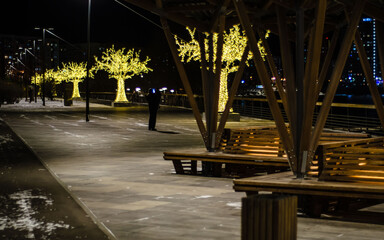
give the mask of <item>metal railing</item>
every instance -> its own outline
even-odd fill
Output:
[[[374,105],[339,103],[333,103],[328,116],[325,127],[327,128],[360,132],[364,131],[373,134],[384,135],[376,110]],[[233,110],[243,116],[247,116],[257,118],[273,120],[273,118],[269,108],[268,101],[264,98],[258,98],[236,97],[233,104]],[[187,108],[190,108],[189,100],[186,94],[174,94],[168,93],[162,95],[162,105],[179,106]],[[115,93],[104,92],[106,93],[91,93],[91,98],[110,102],[114,100]],[[137,94],[127,93],[127,97],[131,101],[139,103],[144,103],[146,102],[144,94]],[[199,109],[202,113],[204,110],[204,104],[203,97],[195,94],[195,99]],[[318,101],[315,111],[314,120],[314,125],[322,103]],[[278,102],[286,121],[288,121],[281,102]]]

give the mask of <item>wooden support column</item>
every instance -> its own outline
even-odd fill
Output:
[[[207,61],[205,57],[206,55],[205,47],[204,38],[202,33],[198,32],[198,41],[200,49],[201,63],[202,86],[204,102],[204,108],[206,121],[208,124],[209,120],[209,113],[208,115],[207,110],[209,107],[210,103],[209,99],[210,99],[209,93],[208,72],[207,67],[208,69]]]
[[[282,61],[284,76],[286,79],[286,89],[288,101],[290,105],[292,120],[290,128],[294,127],[293,126],[295,121],[296,109],[296,91],[295,76],[291,48],[289,40],[287,22],[286,18],[285,11],[282,7],[276,5],[276,11],[278,23],[279,37],[280,45],[280,49]]]
[[[355,42],[356,47],[365,76],[369,87],[376,110],[381,123],[381,125],[384,129],[384,108],[382,100],[376,84],[376,80],[374,78],[372,70],[369,62],[367,56],[359,31],[356,31],[355,38],[354,42]]]
[[[316,84],[316,89],[315,93],[318,97],[320,93],[323,85],[326,79],[327,74],[329,69],[333,54],[336,47],[340,29],[336,29],[333,34],[331,42],[327,52],[327,54],[322,67],[317,85]],[[316,104],[317,99],[313,99],[313,104]]]
[[[302,125],[303,125],[300,145],[300,154],[302,154],[302,159],[301,172],[302,176],[304,176],[310,164],[310,160],[308,158],[308,153],[309,145],[312,129],[312,124],[316,101],[313,101],[313,99],[317,99],[319,95],[316,95],[316,82],[318,81],[319,75],[321,52],[323,34],[327,1],[325,0],[319,0],[316,8],[315,21],[313,32],[310,39],[310,54],[306,64],[306,79],[304,79],[304,85],[303,118]]]
[[[312,106],[313,108],[313,101],[309,101],[318,96],[313,96],[316,92],[316,83],[318,82],[319,76],[320,63],[322,42],[323,38],[323,34],[327,1],[325,0],[319,0],[316,9],[315,21],[314,32],[311,36],[310,43],[311,41],[311,50],[310,48],[311,56],[307,59],[306,72],[306,76],[305,83],[306,81],[305,97],[307,105],[306,107],[307,109],[306,114],[313,111]],[[310,122],[312,126],[312,118]]]
[[[211,92],[213,100],[212,103],[212,113],[213,115],[210,128],[209,137],[211,142],[210,151],[215,151],[216,145],[216,141],[218,114],[218,107],[220,87],[220,80],[222,65],[223,44],[224,40],[225,19],[225,15],[221,15],[219,22],[219,29],[217,43],[216,55],[213,79],[213,91]]]
[[[347,59],[348,55],[362,12],[364,8],[365,1],[357,0],[351,14],[351,20],[346,30],[344,38],[342,44],[340,45],[340,49],[330,81],[321,109],[316,122],[315,128],[312,134],[309,151],[308,158],[309,162],[313,159],[314,153],[316,149],[327,118],[329,113],[330,108],[335,94],[337,89],[338,84]]]
[[[213,133],[212,127],[216,128],[215,127],[213,117],[214,119],[213,105],[214,99],[213,92],[214,86],[213,88],[214,82],[214,73],[213,68],[214,70],[213,54],[214,50],[213,39],[213,34],[208,35],[208,65],[207,92],[205,93],[207,97],[207,108],[205,109],[206,113],[206,119],[207,133],[208,143],[207,148],[210,152],[211,151],[212,139],[212,131]]]
[[[288,156],[291,169],[295,169],[296,161],[293,152],[293,144],[287,129],[280,109],[278,105],[276,97],[271,85],[271,81],[265,65],[260,54],[257,43],[258,42],[256,38],[248,17],[244,4],[242,0],[233,0],[238,16],[240,20],[241,24],[244,28],[249,41],[248,42],[250,49],[253,53],[253,58],[257,71],[259,77],[264,87],[266,96],[273,116],[275,120],[276,126]]]
[[[189,82],[186,72],[182,63],[178,55],[177,48],[173,35],[172,35],[170,30],[166,19],[164,18],[160,18],[163,29],[167,40],[174,60],[180,76],[182,82],[185,90],[187,94],[189,101],[200,132],[203,138],[204,142],[207,148],[209,144],[206,131],[201,115],[197,106],[197,104],[193,95],[192,89]]]
[[[269,66],[270,70],[272,73],[273,77],[275,77],[276,84],[279,94],[279,95],[282,100],[285,112],[286,112],[288,118],[288,122],[291,122],[291,118],[290,114],[291,114],[288,103],[287,96],[284,86],[283,86],[281,81],[281,77],[278,73],[277,68],[273,59],[273,57],[268,43],[264,36],[264,34],[259,30],[257,31],[259,36],[262,41],[262,45],[264,46],[265,51],[267,54],[265,57]]]
[[[297,119],[296,88],[294,68],[292,55],[290,41],[289,43],[288,30],[285,10],[281,7],[276,5],[276,10],[278,27],[279,35],[280,49],[282,61],[284,77],[286,78],[286,85],[287,105],[289,105],[290,125],[290,134],[292,138],[293,142],[297,143]],[[297,163],[295,166],[294,173],[296,173],[297,167]],[[296,153],[294,153],[296,159],[297,158]],[[293,148],[292,152],[296,152]]]
[[[295,133],[293,133],[294,139],[294,149],[297,160],[296,171],[296,176],[301,179],[304,175],[303,171],[303,167],[306,163],[306,156],[303,155],[302,142],[304,117],[304,113],[305,89],[306,85],[304,81],[304,10],[301,5],[301,1],[296,0],[296,54],[295,65],[296,73],[295,77],[296,89],[296,120]]]

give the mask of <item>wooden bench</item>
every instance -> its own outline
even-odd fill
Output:
[[[384,137],[370,138],[349,140],[334,142],[325,142],[319,145],[318,151],[319,173],[318,178],[314,177],[310,177],[305,179],[297,179],[290,172],[259,177],[246,178],[234,180],[234,189],[237,191],[243,191],[249,194],[256,194],[260,191],[269,191],[275,193],[293,194],[298,195],[301,203],[301,207],[309,214],[313,216],[319,216],[328,209],[331,204],[333,204],[333,209],[356,213],[359,209],[384,202]]]
[[[279,138],[276,130],[271,131],[274,127],[256,127],[258,128],[234,129],[226,129],[220,145],[219,151],[215,152],[209,152],[203,149],[199,151],[165,152],[163,158],[166,160],[172,160],[176,173],[181,174],[188,173],[197,174],[197,160],[203,163],[214,163],[211,167],[212,172],[207,174],[218,176],[222,176],[222,165],[225,164],[227,170],[234,165],[239,165],[251,167],[256,166],[259,171],[268,172],[275,172],[289,169],[289,164],[282,147],[279,143]]]
[[[372,138],[361,140],[353,140],[336,143],[330,143],[322,144],[319,149],[322,156],[320,170],[319,180],[332,181],[366,182],[375,182],[384,184],[384,137],[377,138]]]
[[[285,153],[276,128],[274,127],[261,127],[230,129],[226,129],[220,145],[220,151],[216,152],[209,152],[204,149],[198,150],[191,150],[176,152],[164,152],[164,160],[172,160],[175,170],[177,174],[184,174],[186,173],[197,174],[197,162],[200,161],[204,164],[207,163],[214,163],[210,166],[211,174],[215,176],[221,176],[223,163],[227,173],[240,172],[242,176],[253,175],[256,173],[272,173],[289,170],[289,166],[287,157]],[[368,137],[368,134],[362,134],[339,132],[324,132],[321,138],[321,142],[336,142],[348,139],[359,139]],[[314,162],[312,174],[317,174],[316,160]]]

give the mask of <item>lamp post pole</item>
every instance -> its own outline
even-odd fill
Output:
[[[35,78],[34,87],[34,98],[36,104],[37,102],[37,90],[36,75],[36,61],[34,61],[33,68],[33,74]],[[33,54],[37,54],[36,53],[36,42],[34,39],[33,44]],[[35,55],[34,55],[35,59],[37,59]]]
[[[46,43],[45,34],[45,30],[47,29],[43,28],[43,39],[42,46],[42,74],[43,78],[42,85],[42,96],[43,106],[45,106],[45,81],[46,63]]]
[[[91,0],[88,0],[88,9],[87,34],[87,68],[86,87],[86,122],[89,122],[89,81],[90,75],[89,77],[90,67],[90,23],[91,5]]]
[[[33,52],[32,52],[27,48],[23,49],[25,50],[25,54],[26,56],[28,52],[34,59],[32,66],[31,76],[34,76],[35,80],[34,81],[34,90],[33,97],[34,95],[35,104],[37,101],[37,96],[36,85],[37,87],[36,80],[36,70],[35,72],[36,65],[36,61],[40,61],[39,60],[35,55],[35,40],[33,40]]]

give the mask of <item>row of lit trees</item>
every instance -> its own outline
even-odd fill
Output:
[[[123,48],[116,51],[112,45],[112,48],[106,50],[102,55],[101,59],[95,58],[95,65],[90,70],[90,76],[93,77],[93,74],[101,70],[106,71],[109,75],[109,77],[117,80],[117,90],[115,102],[128,102],[125,92],[125,80],[129,79],[136,75],[147,73],[153,70],[146,65],[150,60],[148,55],[144,61],[140,61],[140,51],[135,51],[133,48],[127,51]],[[40,86],[44,80],[52,81],[56,84],[59,84],[63,82],[73,82],[73,89],[72,98],[80,98],[80,96],[78,84],[86,78],[87,74],[86,63],[82,62],[80,63],[70,62],[68,63],[63,63],[61,68],[56,70],[50,69],[45,72],[44,79],[42,74],[37,74],[32,77],[32,83],[35,83]]]
[[[129,79],[136,75],[147,73],[153,70],[146,66],[150,60],[148,56],[142,62],[140,59],[140,52],[133,49],[127,51],[123,48],[116,51],[112,45],[112,48],[106,50],[102,55],[100,59],[95,56],[95,64],[91,69],[91,77],[97,72],[102,70],[108,73],[109,77],[117,80],[117,90],[115,102],[128,102],[125,92],[125,80]],[[240,25],[236,25],[224,33],[224,39],[220,85],[219,102],[219,111],[223,111],[228,98],[228,90],[227,85],[228,79],[228,75],[238,70],[240,60],[247,45],[247,38],[244,32],[240,30]],[[60,83],[64,81],[73,83],[73,91],[72,98],[76,98],[80,97],[78,83],[83,81],[86,77],[86,64],[71,62],[67,64],[63,64],[63,67],[55,71],[51,70],[47,71],[44,79],[54,79],[56,84]],[[195,30],[187,29],[192,39],[188,42],[183,40],[175,36],[175,41],[178,46],[179,54],[183,62],[197,61],[201,61],[200,50],[199,44],[195,37]],[[208,38],[209,34],[205,32],[204,46],[205,44],[206,61],[209,62],[209,47]],[[213,40],[214,50],[213,61],[216,61],[217,38],[217,34],[213,34]],[[263,58],[266,54],[260,39],[259,42],[259,50]],[[42,79],[42,75],[37,75],[31,80],[41,84]],[[247,65],[249,60],[252,59],[252,53],[250,52],[247,57]],[[264,37],[267,38],[269,33],[269,29]]]

